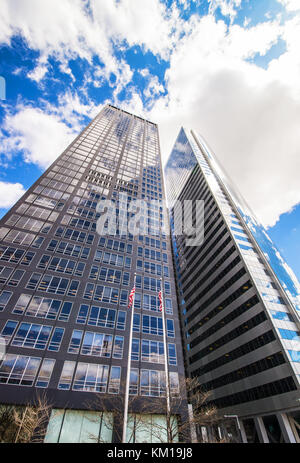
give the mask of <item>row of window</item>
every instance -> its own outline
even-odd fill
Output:
[[[79,286],[79,281],[74,280],[70,280],[66,278],[55,277],[55,276],[44,274],[43,276],[39,273],[33,273],[30,278],[26,286],[26,289],[41,291],[63,295],[71,296],[76,297]]]
[[[53,199],[62,200],[66,201],[69,199],[70,195],[69,193],[65,193],[52,188],[45,187],[38,185],[38,187],[37,185],[33,191],[33,192],[37,194],[41,194],[49,197]]]
[[[226,316],[219,320],[204,332],[201,329],[201,335],[197,336],[197,341],[201,342],[225,326],[230,323],[239,316],[243,314],[251,308],[255,306],[259,301],[258,297],[255,295],[239,306],[235,309],[231,311]],[[214,317],[219,314],[221,310],[223,310],[222,306],[216,307],[189,329],[189,336],[193,333]]]
[[[22,249],[11,247],[4,246],[0,246],[0,260],[17,264],[21,263],[20,264],[28,266],[31,262],[35,255],[35,253],[30,251],[26,251]]]
[[[136,361],[142,360],[142,362],[157,363],[163,364],[165,360],[164,343],[159,341],[150,340],[133,338],[132,343],[132,349],[131,360]],[[168,355],[168,361],[169,365],[177,365],[176,347],[174,343],[167,343]]]
[[[201,385],[204,389],[209,390],[224,386],[259,373],[264,371],[275,367],[285,363],[283,352],[277,352],[267,357],[247,365],[239,368],[215,379]]]
[[[123,272],[120,270],[112,269],[100,266],[94,265],[92,265],[90,269],[89,279],[98,280],[109,283],[121,284],[128,287],[129,283],[130,273],[128,272]]]
[[[44,195],[29,194],[25,200],[26,202],[44,207],[49,208],[52,210],[62,211],[64,207],[65,203],[65,202],[61,200],[57,200],[43,196]]]
[[[207,403],[208,406],[213,405],[219,408],[230,407],[242,403],[251,402],[257,400],[261,400],[265,398],[285,393],[292,391],[296,391],[297,387],[292,377],[291,376],[272,382],[268,383],[249,389],[244,390],[234,394],[228,395],[224,397],[219,398]]]
[[[252,284],[250,280],[241,285],[237,290],[232,293],[225,299],[215,306],[225,308],[237,299],[243,294],[252,288]],[[206,303],[199,306],[196,305],[196,309],[187,319],[187,323],[190,323],[200,313],[207,308],[208,303],[212,302],[214,296],[211,296],[210,301],[206,301]],[[220,296],[224,291],[230,287],[233,282],[237,281],[240,277],[240,271],[233,277],[227,281],[223,287],[223,291],[219,291],[220,293],[216,297]]]
[[[192,371],[192,376],[200,376],[224,365],[251,352],[272,342],[276,339],[274,334],[272,330],[269,331],[260,336],[253,339],[228,352],[227,352],[216,359]]]
[[[72,217],[68,215],[64,215],[61,221],[62,226],[63,225],[68,225],[75,228],[78,228],[89,231],[90,230],[94,232],[95,230],[96,232],[96,223],[88,220],[77,218],[72,218]]]
[[[77,245],[62,241],[60,241],[52,239],[49,243],[46,249],[48,251],[54,252],[75,257],[79,257],[82,259],[87,259],[89,255],[90,251],[90,247],[84,247],[80,245]]]
[[[168,249],[167,248],[167,245],[165,241],[160,242],[162,241],[149,237],[149,236],[140,235],[139,238],[139,242],[143,243],[147,246],[156,247],[154,248],[160,249],[160,247],[164,250]]]
[[[64,328],[50,326],[24,322],[20,322],[12,320],[8,320],[2,330],[1,336],[6,339],[6,343],[12,346],[44,350],[46,348],[51,351],[59,351],[61,342],[64,334]]]
[[[109,376],[109,367],[105,365],[94,364],[79,362],[66,361],[63,368],[58,387],[58,389],[68,390],[72,387],[73,390],[80,391],[107,393],[119,393],[120,389],[121,367],[115,366],[111,366]],[[156,370],[136,369],[131,369],[130,380],[130,394],[139,394],[145,396],[164,396],[166,391],[165,372]],[[169,375],[170,391],[173,396],[179,394],[179,384],[178,373],[170,371]]]
[[[196,353],[190,357],[189,361],[191,364],[195,362],[204,356],[218,349],[234,339],[238,337],[252,329],[267,320],[267,318],[264,312],[261,312],[256,315],[250,319],[246,321],[234,329],[228,332],[223,336],[200,350]],[[190,343],[190,347],[193,348],[199,344],[199,340],[197,338]]]
[[[77,354],[93,356],[110,358],[111,357],[121,359],[123,358],[124,338],[123,336],[117,335],[114,336],[110,334],[96,332],[77,330],[73,330],[72,336],[70,342],[68,349],[68,353],[73,354]]]
[[[199,306],[197,306],[197,313],[198,313],[213,302],[216,299],[223,294],[228,289],[237,281],[247,273],[244,267],[240,268],[235,274],[224,283],[223,283],[221,287],[214,291],[212,295],[208,298]],[[201,298],[207,294],[202,291],[199,295],[195,296],[187,305],[187,311],[195,307],[196,303],[198,303]],[[249,280],[249,285],[245,283],[245,287],[249,288],[251,284]],[[216,279],[216,283],[219,281]]]
[[[15,214],[12,214],[9,218],[5,223],[7,225],[16,226],[17,228],[26,229],[35,232],[39,233],[40,232],[45,234],[50,232],[51,228],[52,228],[52,224],[48,222],[44,222],[39,220],[26,217]]]
[[[152,262],[140,260],[141,259],[137,259],[136,264],[136,266],[137,270],[142,272],[149,273],[156,275],[161,276],[163,270],[163,276],[168,278],[170,276],[169,273],[169,267],[167,266],[163,266],[160,264],[156,264]]]
[[[40,296],[34,296],[27,294],[22,293],[19,298],[12,312],[13,313],[19,315],[24,315],[32,317],[43,318],[53,320],[57,320],[66,322],[69,318],[72,308],[73,303],[68,301],[63,301],[54,299]]]
[[[61,237],[69,240],[87,244],[93,244],[94,238],[94,234],[89,234],[85,232],[80,232],[76,230],[73,230],[73,229],[60,226],[57,229],[54,236],[59,237]]]
[[[46,358],[42,359],[38,357],[34,357],[12,354],[6,354],[0,367],[0,383],[5,384],[25,386],[32,386],[46,388],[48,386],[52,373],[55,362],[55,360]]]
[[[63,258],[56,257],[52,257],[49,255],[44,254],[41,258],[36,268],[43,269],[49,269],[47,270],[78,276],[82,276],[85,269],[85,263]]]
[[[168,258],[166,253],[162,253],[159,251],[158,251],[151,249],[145,247],[145,248],[138,246],[138,250],[137,248],[139,258],[140,257],[144,257],[146,259],[150,259],[160,261],[162,257],[164,263],[168,263]]]
[[[14,268],[7,267],[3,266],[0,265],[0,284],[4,285],[5,284],[9,286],[13,286],[16,287],[19,283],[21,280],[25,272],[25,270],[15,270],[14,272]]]
[[[51,221],[51,222],[55,222],[58,218],[59,214],[58,212],[52,212],[52,211],[48,209],[35,206],[31,206],[27,204],[24,202],[17,208],[16,212],[20,214],[25,214],[29,216],[38,218]]]
[[[129,257],[121,255],[108,252],[104,252],[99,250],[97,250],[94,257],[94,261],[98,262],[102,262],[104,264],[108,264],[108,265],[121,267],[130,268],[131,266],[132,259]]]
[[[124,306],[128,306],[128,290],[119,290],[118,288],[114,288],[96,284],[92,283],[87,283],[83,294],[83,298],[85,299],[114,304],[119,304]]]
[[[211,261],[213,261],[215,257],[219,255],[220,251],[225,247],[222,242],[222,246],[213,254],[209,260],[205,262],[205,266],[204,266],[197,271],[198,275],[205,275],[196,283],[192,285],[192,290],[185,293],[185,300],[189,299],[192,294],[198,289],[200,288],[203,283],[214,274],[215,271],[233,254],[235,250],[235,246],[232,246],[214,265],[210,270],[204,270],[207,268]],[[184,286],[184,291],[192,284],[190,283],[186,286]],[[240,257],[239,260],[240,262]]]
[[[44,240],[44,238],[30,233],[18,231],[16,230],[9,230],[11,229],[5,227],[1,227],[0,230],[0,240],[6,241],[9,242],[16,244],[20,244],[25,246],[29,246],[33,247],[38,248],[40,247]]]
[[[132,248],[133,248],[132,244],[129,244],[124,242],[111,239],[110,238],[100,237],[99,239],[98,246],[106,249],[115,251],[120,252],[126,252],[126,254],[132,254]],[[133,239],[132,235],[131,237],[131,241]]]

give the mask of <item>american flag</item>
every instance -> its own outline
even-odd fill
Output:
[[[134,286],[131,291],[129,295],[129,301],[128,308],[130,308],[133,302],[133,299],[135,291],[135,286]]]
[[[159,307],[159,311],[162,311],[162,294],[161,289],[158,294],[160,304]]]

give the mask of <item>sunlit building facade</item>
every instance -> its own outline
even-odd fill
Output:
[[[183,357],[170,240],[163,228],[165,209],[154,202],[165,199],[157,125],[109,105],[103,109],[0,221],[0,336],[5,340],[6,352],[0,363],[0,403],[25,405],[33,402],[38,393],[44,391],[53,408],[45,438],[45,442],[117,442],[121,438],[112,422],[117,400],[124,394],[129,343],[129,324],[128,295],[135,282],[136,290],[135,294],[130,386],[130,397],[141,396],[141,405],[132,406],[127,437],[132,442],[155,441],[153,430],[157,422],[161,427],[165,419],[163,412],[166,400],[165,354],[168,359],[170,394],[175,397],[179,395],[179,380],[184,377]],[[148,214],[143,220],[149,231],[138,236],[121,232],[121,222],[130,217],[124,197],[130,205],[135,199],[145,200]],[[100,214],[97,206],[101,200],[110,200],[117,210],[118,226],[113,235],[98,235],[97,224]],[[167,352],[163,351],[162,314],[159,310],[158,291],[163,288],[167,337]],[[134,427],[137,417],[148,408],[149,433],[139,433]],[[108,397],[108,407],[97,409],[95,395]]]
[[[165,168],[166,189],[170,212],[174,258],[176,270],[178,298],[184,336],[184,348],[187,376],[198,378],[204,389],[211,391],[210,404],[216,405],[221,415],[230,416],[227,421],[241,426],[241,437],[244,442],[299,442],[300,406],[300,341],[299,320],[300,310],[299,283],[264,230],[228,178],[201,136],[182,127]],[[187,234],[175,235],[174,229],[176,218],[176,202],[186,200],[204,200],[204,241],[197,246],[187,246]],[[198,431],[204,441],[206,430]]]

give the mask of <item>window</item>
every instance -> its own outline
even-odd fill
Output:
[[[45,297],[37,296],[33,296],[33,297],[29,294],[21,294],[12,312],[19,315],[23,314],[26,309],[26,315],[32,317],[42,318],[46,318],[50,320],[58,320],[66,322],[69,318],[72,308],[73,303],[67,301],[63,302],[56,299],[52,299]]]
[[[126,321],[126,311],[117,311],[114,309],[110,309],[96,306],[92,305],[91,307],[86,304],[81,304],[79,309],[77,318],[76,322],[80,324],[87,324],[91,326],[95,326],[107,328],[114,328],[116,322],[116,328],[119,330],[124,330]]]
[[[25,272],[24,270],[15,270],[14,272],[14,269],[9,267],[0,266],[0,284],[6,284],[10,286],[17,286],[22,278]]]
[[[28,282],[26,288],[34,290],[45,291],[51,293],[59,294],[64,295],[66,292],[68,296],[76,296],[79,285],[79,281],[71,280],[68,291],[66,291],[70,280],[65,278],[55,277],[51,275],[44,274],[41,279],[41,274],[37,273],[33,273]]]
[[[62,241],[55,240],[51,240],[49,244],[48,243],[47,251],[51,251],[52,252],[54,251],[61,254],[68,255],[74,257],[79,257],[82,259],[87,259],[89,255],[90,249],[90,248],[77,245]]]
[[[299,364],[300,360],[300,351],[290,350],[288,350],[288,352],[292,361],[294,362],[298,362]]]
[[[111,423],[113,418],[111,413],[90,411],[53,409],[50,418],[44,442],[47,443],[87,443],[104,442],[108,443],[112,441],[112,428],[109,424]]]
[[[43,388],[47,388],[51,377],[55,362],[55,361],[56,360],[52,359],[45,358],[42,363],[35,385],[37,387]]]
[[[20,263],[27,266],[30,264],[35,254],[34,252],[27,251],[27,252],[21,249],[12,247],[0,246],[0,259],[4,261],[15,263]]]
[[[13,339],[10,345],[20,347],[40,349],[42,350],[46,348],[52,331],[52,327],[44,325],[33,324],[25,322],[21,322]],[[47,350],[57,351],[59,350],[64,331],[64,329],[56,327],[53,331],[53,333]]]
[[[141,360],[145,362],[158,363],[163,363],[164,361],[164,345],[162,342],[146,340],[144,338],[141,343],[141,351],[142,353]]]
[[[165,378],[165,371],[149,370],[142,369],[140,379],[140,395],[145,396],[152,396],[156,397],[165,396],[166,389]]]
[[[81,355],[89,355],[101,357],[111,357],[113,336],[108,334],[89,332],[88,330],[84,335],[81,351]]]
[[[276,319],[286,321],[294,321],[292,316],[288,313],[274,310],[270,310],[270,312],[272,316],[273,319]]]
[[[278,328],[279,332],[282,338],[285,339],[295,341],[300,341],[300,332],[286,329]]]
[[[100,285],[95,285],[91,283],[87,283],[83,297],[86,299],[93,299],[97,301],[116,304],[118,303],[119,295],[119,290],[115,288],[108,287]]]
[[[124,337],[122,336],[116,335],[114,338],[114,339],[113,358],[122,359],[123,357],[124,339]]]
[[[121,371],[121,367],[117,366],[113,366],[111,367],[110,376],[108,389],[108,393],[113,394],[118,394],[120,390],[120,383]]]
[[[6,354],[2,362],[0,369],[0,383],[4,384],[8,384],[26,386],[32,386],[35,379],[41,362],[41,358],[37,357],[33,357],[13,354]]]
[[[72,361],[65,361],[64,364],[59,382],[58,387],[58,389],[69,390],[72,382],[76,362]]]
[[[18,321],[8,320],[2,330],[1,335],[6,341],[6,344],[8,344],[13,335],[18,324]]]
[[[12,295],[12,292],[3,290],[4,291],[0,291],[0,312],[4,310]]]
[[[64,328],[55,327],[48,347],[48,350],[53,351],[59,351],[61,342],[63,337],[64,332]]]
[[[76,370],[73,385],[73,390],[81,391],[96,392],[100,392],[105,393],[107,389],[108,375],[108,371],[109,367],[107,365],[93,364],[78,362]]]

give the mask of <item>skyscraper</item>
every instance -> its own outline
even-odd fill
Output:
[[[246,204],[237,192],[201,136],[182,127],[165,168],[166,190],[169,203],[172,231],[176,220],[176,203],[185,200],[204,200],[204,241],[197,246],[187,246],[187,234],[172,236],[177,282],[178,298],[182,321],[186,369],[189,376],[198,378],[204,388],[213,392],[209,403],[216,405],[222,415],[231,415],[227,422],[241,424],[242,440],[268,442],[299,442],[300,406],[300,351],[299,312],[300,308],[299,283],[271,241]],[[190,217],[195,225],[195,218],[190,210]]]
[[[141,396],[141,401],[130,414],[127,436],[131,441],[155,440],[152,431],[156,424],[163,425],[165,418],[163,412],[166,396],[164,356],[168,357],[170,393],[176,396],[179,392],[179,379],[184,376],[182,349],[171,250],[169,238],[163,231],[164,209],[154,201],[164,200],[158,130],[155,124],[109,105],[107,105],[57,159],[0,221],[0,334],[6,344],[6,352],[0,365],[0,383],[1,403],[23,405],[33,401],[38,391],[44,390],[53,408],[45,440],[51,442],[115,441],[119,439],[117,431],[118,423],[111,426],[112,415],[119,397],[124,394],[127,368],[130,311],[128,307],[128,296],[135,283],[135,292],[130,384],[130,396]],[[132,216],[125,203],[132,204],[137,199],[144,200],[148,208],[143,220],[144,232],[137,236],[121,232],[121,226]],[[117,210],[118,226],[111,235],[97,233],[97,222],[101,213],[98,204],[108,199]],[[149,433],[140,433],[135,427],[138,417],[148,409]],[[95,394],[108,396],[111,404],[95,415],[96,405]],[[167,352],[164,351],[162,320],[166,316]],[[165,312],[160,313],[158,293],[163,290]]]

